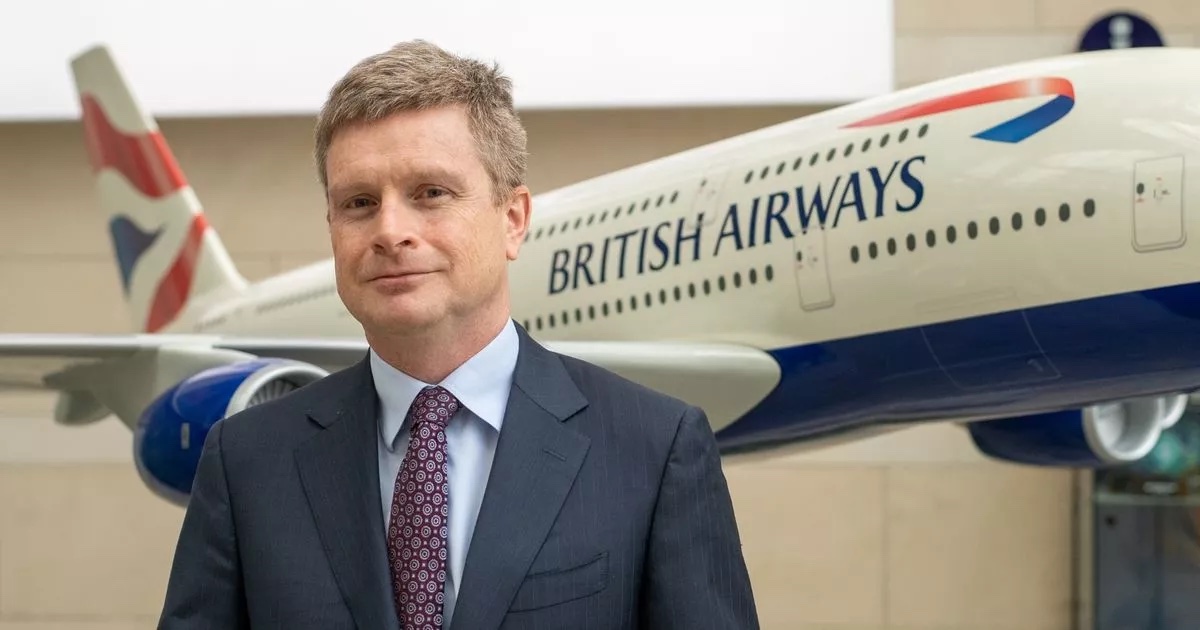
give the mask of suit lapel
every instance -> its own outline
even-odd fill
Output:
[[[489,630],[497,627],[553,524],[581,466],[591,441],[562,422],[587,405],[557,356],[538,345],[518,326],[521,344],[512,387],[487,486],[465,564],[463,582],[458,591],[452,630]]]
[[[359,628],[399,629],[390,593],[390,573],[387,562],[383,515],[380,503],[376,423],[377,400],[371,381],[369,363],[365,360],[341,374],[329,378],[347,378],[346,395],[342,400],[330,400],[330,407],[311,410],[310,417],[324,429],[296,449],[295,456],[300,475],[320,537],[334,574]]]

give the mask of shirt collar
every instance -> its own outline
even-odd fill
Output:
[[[509,319],[504,328],[489,344],[450,374],[439,384],[456,397],[464,408],[498,431],[501,430],[519,347],[519,342],[513,321]],[[372,348],[369,353],[372,376],[381,405],[381,416],[379,424],[382,439],[389,449],[394,447],[399,432],[407,426],[406,417],[412,402],[421,389],[429,385],[398,370],[383,361]]]

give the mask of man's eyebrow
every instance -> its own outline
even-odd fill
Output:
[[[423,166],[418,168],[414,171],[412,176],[418,180],[445,181],[459,187],[463,186],[464,178],[459,174],[449,169],[437,166]]]
[[[351,181],[331,183],[328,188],[328,196],[332,199],[336,199],[348,195],[353,191],[361,191],[370,189],[370,185],[364,181],[356,180],[349,180]]]
[[[421,165],[402,175],[400,179],[411,184],[437,183],[461,190],[466,187],[466,179],[460,173],[440,166]],[[328,187],[328,196],[332,199],[337,199],[348,196],[352,193],[373,190],[379,186],[378,182],[361,179],[348,179],[344,181],[331,181]]]

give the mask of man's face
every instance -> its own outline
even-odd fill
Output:
[[[339,294],[349,310],[369,333],[409,335],[437,325],[471,324],[505,306],[507,261],[515,260],[527,228],[530,210],[529,192],[522,186],[504,206],[495,206],[491,182],[481,160],[463,107],[447,107],[398,114],[374,123],[351,126],[338,131],[331,144],[326,161],[328,217]]]

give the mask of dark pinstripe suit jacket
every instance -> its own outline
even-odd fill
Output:
[[[759,627],[730,498],[711,430],[702,411],[540,346],[518,326],[521,343],[512,390],[490,478],[467,559],[451,630],[570,629],[737,630]],[[207,438],[174,559],[159,627],[169,629],[399,629],[390,591],[376,457],[376,396],[366,360],[285,397],[247,410],[218,423]]]

